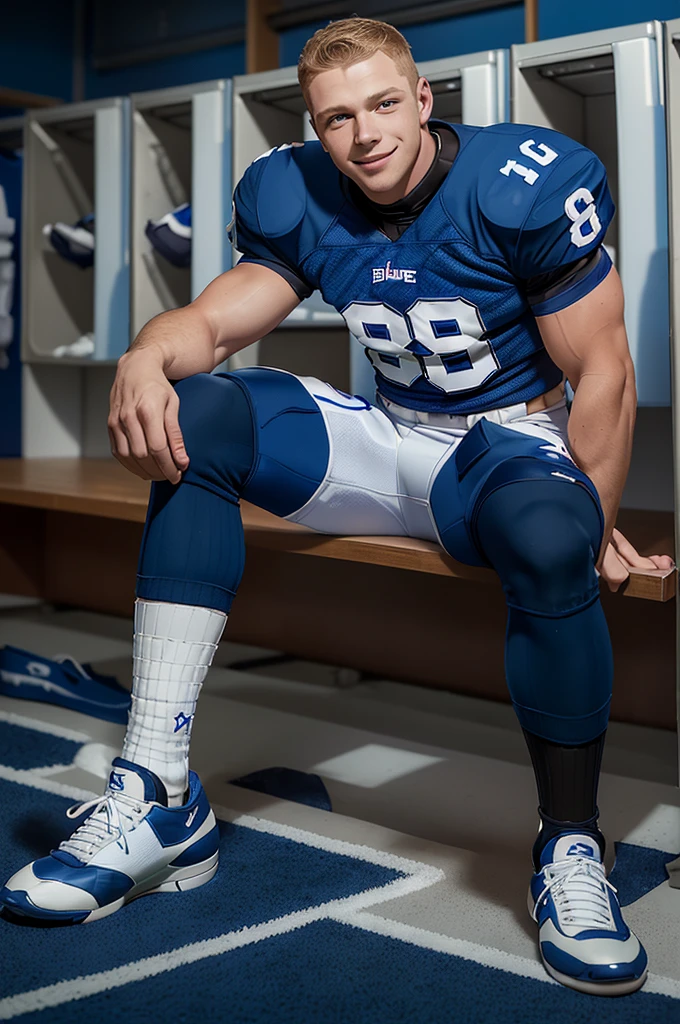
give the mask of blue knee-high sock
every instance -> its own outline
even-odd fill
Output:
[[[228,613],[243,573],[245,549],[239,502],[240,491],[252,468],[254,457],[253,423],[249,405],[241,389],[230,380],[203,374],[180,381],[176,387],[180,397],[179,421],[190,460],[189,467],[178,486],[163,482],[153,483],[139,559],[136,597],[148,600],[204,606]]]
[[[599,598],[599,587],[594,568],[602,527],[596,504],[582,486],[549,480],[520,481],[500,488],[486,499],[478,517],[478,534],[486,555],[500,576],[508,603],[508,620],[506,640],[506,675],[511,698],[523,729],[552,742],[569,746],[587,743],[606,730],[612,689],[613,661],[608,629]]]

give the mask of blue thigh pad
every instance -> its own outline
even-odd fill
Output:
[[[251,471],[241,491],[243,498],[279,516],[290,515],[304,506],[323,481],[329,461],[330,445],[322,413],[313,398],[298,379],[287,372],[258,366],[223,375],[241,388],[249,403],[254,424],[255,455]]]

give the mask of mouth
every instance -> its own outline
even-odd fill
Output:
[[[352,161],[357,165],[368,171],[378,170],[384,167],[396,150],[396,146],[392,151],[384,154],[377,154],[358,160]]]

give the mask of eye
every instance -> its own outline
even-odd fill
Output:
[[[343,123],[342,119],[346,119],[349,115],[341,114],[337,114],[329,119],[328,124],[330,126],[341,124]]]
[[[395,100],[383,100],[379,105],[379,109],[388,109],[395,105],[399,101]]]

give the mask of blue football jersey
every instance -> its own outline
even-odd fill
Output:
[[[526,281],[576,262],[599,248],[614,212],[603,165],[592,152],[556,131],[523,125],[503,124],[483,128],[446,124],[459,138],[460,150],[444,182],[418,217],[397,240],[391,241],[360,212],[349,196],[348,182],[317,142],[280,147],[257,159],[247,170],[235,191],[234,243],[245,259],[290,271],[342,313],[350,331],[364,346],[376,373],[377,390],[395,403],[422,411],[468,414],[530,400],[557,385],[563,377],[544,347],[526,291]],[[597,269],[541,313],[566,306],[591,290],[609,272],[609,259],[600,260]]]

